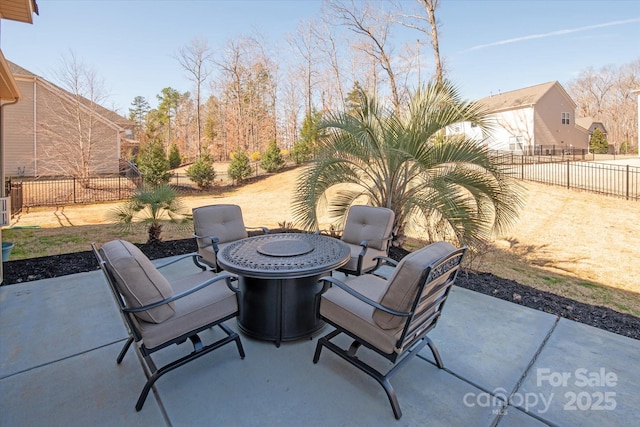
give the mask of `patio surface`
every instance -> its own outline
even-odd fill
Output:
[[[535,426],[552,425],[575,426],[634,426],[640,418],[640,341],[621,336],[454,286],[438,327],[429,335],[439,348],[446,369],[435,367],[428,346],[392,379],[404,416],[397,422],[383,390],[375,381],[324,349],[317,365],[311,363],[317,338],[282,344],[278,349],[273,343],[254,340],[241,334],[247,357],[241,361],[234,345],[225,346],[160,378],[140,413],[133,408],[146,379],[136,353],[131,349],[120,366],[114,362],[128,335],[100,271],[0,287],[0,426],[191,426],[200,425],[231,426]],[[187,259],[162,271],[171,277],[196,267]],[[191,351],[187,343],[160,351],[155,360]],[[216,332],[207,331],[202,338],[210,338]],[[237,330],[235,320],[226,323]],[[328,325],[319,334],[332,330]]]

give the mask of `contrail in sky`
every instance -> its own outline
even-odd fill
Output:
[[[640,22],[640,18],[617,21],[587,26],[570,29],[559,30],[541,34],[536,34],[498,41],[486,44],[478,45],[471,48],[468,51],[476,50],[494,46],[509,44],[529,40],[549,37],[590,30],[612,26],[622,25],[631,23]]]

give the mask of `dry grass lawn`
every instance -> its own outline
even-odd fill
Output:
[[[640,317],[640,228],[638,224],[640,203],[526,182],[528,201],[516,225],[508,234],[498,237],[486,252],[473,260],[472,267],[548,291],[592,304],[604,305]],[[91,241],[103,242],[118,236],[122,237],[114,226],[106,223],[105,212],[117,204],[102,204],[31,210],[13,219],[13,226],[39,226],[39,229],[26,228],[3,231],[3,240],[10,240],[17,244],[12,259],[27,258],[52,254],[87,250]],[[291,222],[290,201],[298,172],[294,169],[259,181],[227,193],[183,198],[188,208],[217,203],[231,203],[241,205],[246,225],[263,225],[276,229],[282,222]],[[164,239],[189,238],[190,231],[173,232],[167,231]],[[144,232],[123,236],[134,242],[143,242],[147,239]]]

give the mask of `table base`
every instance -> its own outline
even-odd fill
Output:
[[[239,283],[241,293],[240,314],[238,318],[239,328],[250,337],[274,341],[279,348],[281,341],[290,341],[310,337],[326,324],[317,317],[319,300],[319,294],[323,287],[318,281],[322,275],[316,275],[307,277],[296,278],[276,279],[253,278],[240,276]]]

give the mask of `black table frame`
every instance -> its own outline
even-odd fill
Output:
[[[289,341],[310,337],[324,326],[324,321],[320,320],[317,314],[320,295],[324,286],[318,280],[331,271],[347,263],[350,258],[350,248],[338,239],[316,234],[283,233],[251,237],[232,243],[218,253],[218,263],[222,268],[239,276],[240,300],[239,328],[247,335],[254,338],[274,341],[279,348],[281,341]]]

